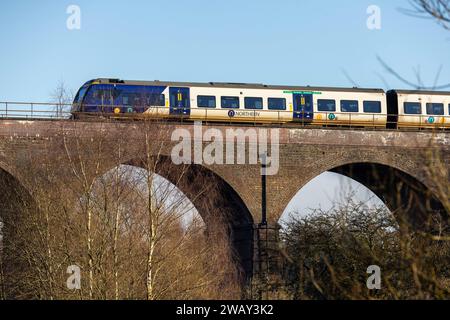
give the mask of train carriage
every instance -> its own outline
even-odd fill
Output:
[[[400,128],[450,128],[450,92],[411,90],[391,90],[387,92],[389,107],[388,113],[396,116],[389,121],[396,124]]]
[[[383,90],[379,89],[365,89],[353,88],[351,89],[338,89],[334,90],[326,89],[320,91],[313,95],[314,111],[314,124],[323,125],[339,125],[385,127],[387,120],[387,108],[385,94]]]
[[[392,127],[431,127],[446,128],[450,126],[450,92],[395,90],[386,92],[380,89],[283,86],[274,86],[261,84],[221,83],[212,82],[206,83],[173,82],[153,81],[126,81],[115,79],[98,79],[89,81],[81,87],[74,101],[72,115],[76,117],[101,114],[110,117],[159,117],[192,120],[227,122],[278,123],[297,123],[324,126]]]

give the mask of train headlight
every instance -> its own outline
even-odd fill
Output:
[[[115,109],[114,107],[114,112],[115,114],[119,114],[121,112],[120,108],[116,107]]]

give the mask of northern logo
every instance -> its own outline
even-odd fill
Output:
[[[234,117],[235,115],[235,111],[233,110],[229,110],[228,113],[229,118],[230,117]]]

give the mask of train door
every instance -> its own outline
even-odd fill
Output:
[[[170,99],[170,115],[190,116],[190,99],[189,88],[175,87],[170,87],[169,91]]]
[[[294,93],[293,96],[293,100],[294,104],[293,109],[293,116],[294,120],[301,121],[312,121],[313,119],[313,96],[312,94],[308,94]]]

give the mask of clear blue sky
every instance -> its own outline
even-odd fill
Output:
[[[337,86],[351,86],[341,70],[345,69],[360,86],[373,87],[386,87],[376,74],[384,71],[376,60],[377,53],[404,75],[413,77],[412,68],[420,65],[425,81],[432,84],[438,66],[443,63],[442,81],[450,82],[450,34],[431,21],[413,18],[400,13],[397,8],[409,6],[407,0],[395,1],[381,0],[301,1],[297,0],[257,1],[230,0],[154,1],[81,1],[20,0],[16,1],[2,1],[0,5],[0,100],[47,101],[52,90],[61,78],[73,91],[89,79],[99,77],[193,81],[261,82],[272,84],[285,84]],[[69,31],[66,27],[66,8],[71,4],[80,5],[82,16],[81,30]],[[366,8],[374,3],[381,8],[382,30],[372,31],[366,28]],[[386,75],[391,87],[405,86]]]
[[[339,86],[353,86],[342,73],[343,68],[362,87],[386,87],[376,73],[382,74],[392,88],[405,86],[386,73],[377,61],[376,55],[380,56],[405,77],[415,78],[412,68],[420,65],[423,81],[432,86],[437,69],[443,64],[441,82],[450,83],[450,33],[431,21],[403,15],[398,9],[410,7],[407,0],[341,0],[313,1],[285,0],[238,0],[108,1],[104,0],[84,1],[19,0],[15,1],[2,1],[0,7],[0,101],[48,101],[59,80],[63,80],[74,92],[87,80],[99,77],[146,80],[257,82],[271,84]],[[331,174],[324,174],[313,181],[292,200],[288,210],[330,205],[342,183]],[[67,6],[75,4],[81,8],[81,30],[70,31],[66,28]],[[381,30],[370,30],[366,27],[367,7],[374,4],[381,8]],[[363,189],[361,199],[365,198]]]

